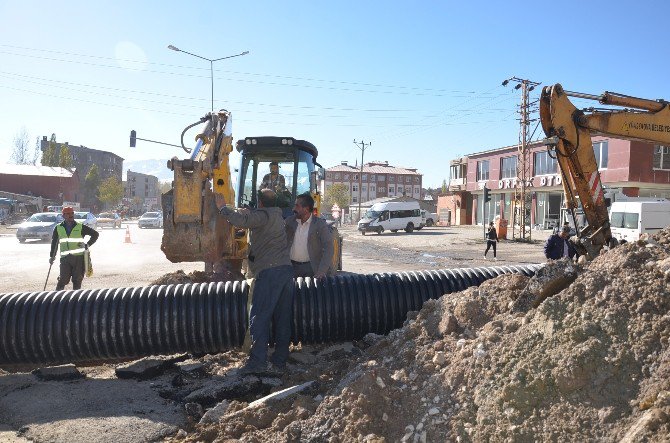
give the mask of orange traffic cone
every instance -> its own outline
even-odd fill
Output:
[[[129,226],[127,226],[127,228],[125,236],[125,243],[132,243],[131,239],[130,234]]]

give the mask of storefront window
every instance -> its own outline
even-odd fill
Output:
[[[561,193],[556,193],[538,192],[536,195],[535,218],[535,224],[539,225],[542,229],[547,229],[555,227],[559,224],[562,195]]]
[[[491,200],[485,204],[486,208],[485,215],[484,212],[483,198],[482,195],[478,195],[477,210],[477,224],[481,225],[483,220],[487,224],[491,221],[495,220],[496,216],[500,215],[500,209],[502,198],[502,194],[491,194]]]

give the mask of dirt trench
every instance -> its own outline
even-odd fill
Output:
[[[293,349],[290,371],[274,391],[312,380],[317,382],[308,390],[275,403],[252,407],[245,401],[232,401],[224,415],[213,423],[193,425],[179,431],[167,441],[325,442],[526,441],[670,441],[670,229],[666,229],[656,236],[616,248],[582,266],[562,261],[552,262],[533,278],[507,274],[467,290],[427,302],[419,312],[410,313],[404,326],[385,336],[368,336],[361,342],[332,347],[324,354],[324,347]]]

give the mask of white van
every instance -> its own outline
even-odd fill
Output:
[[[610,222],[612,234],[617,240],[633,241],[637,241],[641,234],[647,233],[651,234],[656,233],[670,224],[670,201],[665,200],[663,201],[630,201],[614,202],[610,209]]]
[[[375,232],[379,234],[387,230],[394,232],[402,230],[409,233],[416,229],[422,227],[422,221],[421,212],[417,201],[409,202],[392,202],[378,203],[372,206],[365,214],[358,224],[358,229],[363,236],[368,232]]]

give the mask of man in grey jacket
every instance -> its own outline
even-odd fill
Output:
[[[332,265],[334,250],[332,231],[324,219],[313,216],[314,201],[310,194],[306,193],[298,196],[295,201],[294,214],[286,219],[286,229],[291,261],[296,277],[310,277],[321,278],[333,273]]]
[[[259,208],[255,210],[244,210],[236,211],[228,207],[223,196],[216,194],[216,204],[222,216],[235,226],[249,229],[249,251],[248,255],[249,271],[248,276],[256,277],[253,289],[249,328],[252,342],[249,359],[240,371],[240,375],[253,374],[282,374],[285,370],[290,343],[294,292],[293,271],[287,247],[285,227],[281,209],[276,207],[276,195],[272,190],[264,189],[259,192]],[[274,321],[276,334],[275,347],[271,363],[267,364],[267,355],[271,321]]]

